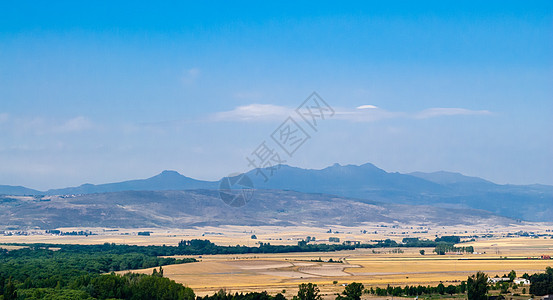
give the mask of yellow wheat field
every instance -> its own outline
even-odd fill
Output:
[[[433,248],[425,248],[426,255],[422,256],[419,252],[422,248],[405,248],[403,253],[391,253],[392,249],[362,249],[325,253],[301,253],[246,255],[213,255],[195,256],[200,262],[188,264],[167,266],[163,269],[166,276],[193,288],[198,295],[203,295],[223,289],[230,291],[267,291],[273,293],[285,291],[288,298],[296,293],[298,284],[305,282],[317,283],[328,297],[344,289],[341,284],[355,281],[364,283],[366,287],[393,285],[436,285],[442,280],[445,284],[465,280],[467,276],[478,271],[485,271],[489,276],[502,275],[513,269],[519,274],[540,272],[553,264],[553,260],[526,259],[544,254],[553,255],[553,238],[504,238],[508,232],[524,231],[548,234],[553,226],[542,223],[526,224],[490,228],[485,225],[443,227],[391,224],[369,224],[357,227],[343,227],[333,226],[328,228],[263,226],[257,227],[238,226],[204,227],[185,229],[166,229],[152,228],[130,229],[80,228],[62,228],[63,231],[89,230],[98,234],[90,236],[61,236],[45,234],[40,232],[25,236],[0,236],[0,243],[57,243],[88,244],[111,243],[145,245],[175,245],[182,239],[208,239],[219,245],[238,245],[256,246],[259,242],[284,245],[293,245],[308,236],[317,238],[315,243],[328,243],[328,237],[338,237],[342,241],[354,241],[367,242],[389,238],[399,242],[405,237],[415,237],[433,239],[437,235],[450,235],[495,234],[493,239],[480,239],[475,242],[463,243],[463,246],[473,246],[479,254],[465,255],[438,256],[432,253]],[[324,261],[339,260],[344,263],[324,263],[311,261],[320,259]],[[137,231],[152,231],[151,236],[138,236]],[[149,273],[151,269],[135,271]],[[252,239],[251,235],[256,235],[257,239]]]
[[[440,282],[453,283],[465,280],[470,275],[480,271],[486,272],[489,276],[502,275],[514,270],[520,275],[526,272],[531,274],[542,271],[548,266],[553,266],[553,260],[526,259],[530,256],[534,257],[544,254],[553,253],[553,239],[512,238],[471,243],[480,254],[439,256],[431,253],[433,248],[425,248],[427,254],[423,256],[418,253],[421,248],[405,248],[403,253],[388,253],[393,249],[373,249],[361,249],[331,253],[306,253],[243,255],[213,255],[197,257],[201,262],[189,264],[165,266],[165,276],[192,287],[200,295],[212,293],[220,289],[231,291],[266,291],[278,292],[284,290],[293,294],[299,283],[306,282],[317,283],[323,292],[330,295],[343,289],[340,283],[361,282],[366,286],[407,285],[436,285]],[[343,263],[330,263],[312,262],[320,258],[325,261],[330,258],[343,261]],[[151,269],[138,271],[148,273]],[[502,259],[506,256],[511,259]]]

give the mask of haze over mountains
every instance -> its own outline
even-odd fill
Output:
[[[341,199],[346,198],[351,201],[372,205],[376,202],[383,204],[424,205],[445,208],[472,209],[484,210],[506,217],[531,221],[550,221],[553,214],[553,186],[535,185],[499,185],[481,178],[465,176],[459,173],[443,172],[426,173],[418,172],[406,174],[388,172],[368,163],[359,166],[353,165],[344,166],[336,164],[320,170],[305,169],[283,165],[275,169],[250,170],[247,174],[252,180],[256,189],[271,190],[275,193],[279,190],[288,190],[304,193],[312,193],[334,195]],[[155,191],[214,190],[218,188],[219,182],[198,180],[184,176],[174,171],[164,171],[152,178],[96,185],[86,184],[80,186],[49,190],[44,192],[28,189],[24,187],[0,186],[0,194],[11,195],[80,195],[110,193],[134,191]],[[258,191],[255,199],[247,205],[250,206],[263,195],[269,197],[267,193]],[[261,172],[268,176],[267,181]],[[95,198],[91,196],[86,199]]]
[[[144,227],[185,228],[197,226],[239,225],[246,226],[310,226],[323,227],[336,225],[351,226],[360,226],[366,223],[393,223],[398,222],[404,224],[438,226],[484,224],[490,226],[516,223],[515,220],[499,216],[486,211],[470,209],[450,209],[428,206],[395,204],[366,201],[324,194],[313,194],[280,190],[257,190],[254,198],[247,205],[240,207],[232,207],[223,203],[217,190],[198,189],[181,191],[130,191],[63,196],[8,196],[0,197],[0,229],[38,228],[43,229],[52,229],[62,227],[90,227],[135,228]]]

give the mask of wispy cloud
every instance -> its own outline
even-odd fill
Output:
[[[27,133],[39,135],[50,134],[75,133],[91,130],[97,127],[91,120],[83,116],[78,116],[73,118],[62,120],[52,118],[36,117],[31,118],[25,117],[14,117],[7,114],[0,114],[0,122],[5,132],[10,132]]]
[[[471,115],[488,115],[492,113],[487,110],[472,110],[461,108],[429,108],[415,114],[414,117],[417,119],[424,119],[443,116]]]
[[[199,76],[200,76],[201,72],[199,68],[192,68],[184,70],[183,74],[181,78],[182,83],[183,83],[186,85],[190,85],[194,84]]]
[[[430,108],[415,112],[389,111],[370,104],[366,104],[358,106],[354,109],[348,108],[335,108],[335,114],[334,119],[356,122],[374,122],[387,119],[397,119],[401,118],[408,119],[426,119],[438,117],[450,117],[464,115],[488,115],[493,114],[487,110],[473,110],[462,108]],[[210,116],[208,120],[215,121],[280,121],[294,113],[294,108],[269,104],[251,104],[249,105],[241,106],[229,111],[218,112]]]
[[[251,105],[239,106],[232,110],[228,111],[220,112],[213,114],[210,118],[210,120],[217,121],[278,121],[282,120],[292,113],[293,109],[288,107],[269,104],[249,104]]]
[[[395,112],[389,111],[379,108],[376,106],[367,104],[359,106],[354,109],[342,108],[337,108],[335,116],[336,119],[349,121],[356,122],[374,122],[386,119],[398,118],[407,115],[402,112]]]
[[[359,106],[355,109],[376,109],[379,107],[372,105],[362,105],[360,106]]]
[[[66,121],[61,124],[52,127],[52,131],[61,133],[76,132],[92,129],[93,127],[93,123],[87,118],[83,116],[79,116],[74,118],[73,118]]]

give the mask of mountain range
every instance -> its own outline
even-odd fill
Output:
[[[400,204],[441,208],[470,209],[483,210],[505,217],[530,221],[550,221],[553,214],[553,186],[541,185],[501,185],[476,177],[471,177],[456,173],[442,171],[431,173],[417,172],[406,174],[388,172],[368,163],[361,165],[343,165],[336,164],[320,170],[306,169],[284,165],[280,165],[273,168],[255,169],[246,173],[256,190],[256,199],[260,199],[261,190],[282,191],[293,191],[301,193],[333,195],[338,198],[344,198],[361,203],[372,205],[377,202],[383,205]],[[133,191],[174,191],[197,190],[213,191],[218,189],[219,181],[203,181],[184,176],[175,171],[165,171],[151,178],[95,185],[91,184],[45,191],[39,191],[17,186],[0,186],[0,194],[9,195],[71,195],[110,194]]]
[[[255,195],[245,206],[237,207],[228,206],[221,199],[217,190],[196,189],[192,190],[146,191],[128,191],[59,196],[0,196],[0,230],[30,229],[51,229],[67,227],[150,228],[154,227],[169,228],[185,228],[201,226],[237,225],[246,226],[299,226],[328,227],[336,225],[349,226],[361,226],[368,223],[407,224],[426,227],[460,225],[484,225],[488,226],[513,224],[518,222],[483,210],[442,208],[429,206],[383,203],[376,201],[366,201],[324,194],[305,193],[281,190],[256,190]]]

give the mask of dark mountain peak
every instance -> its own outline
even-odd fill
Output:
[[[61,189],[55,189],[47,191],[48,194],[56,195],[71,194],[80,194],[101,193],[127,191],[151,191],[174,190],[180,190],[204,188],[213,188],[216,186],[214,182],[196,180],[185,176],[173,170],[166,170],[156,175],[146,179],[140,179],[111,183],[95,185],[91,184],[85,184],[78,187],[73,187]]]
[[[346,175],[355,176],[371,176],[371,174],[386,174],[386,171],[383,170],[370,163],[366,163],[361,165],[355,165],[351,164],[343,165],[336,163],[332,165],[321,170],[324,173],[329,175],[342,176]]]
[[[375,168],[379,168],[377,167],[373,164],[368,162],[366,163],[365,163],[359,166],[362,167]]]
[[[153,177],[170,178],[176,178],[185,177],[185,176],[176,171],[172,170],[164,170],[159,174]]]
[[[378,171],[381,172],[385,172],[384,170],[379,168],[373,164],[371,163],[366,163],[361,165],[358,167],[368,170]]]

